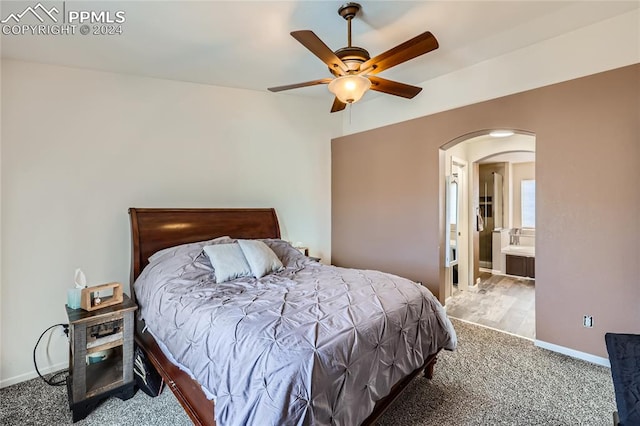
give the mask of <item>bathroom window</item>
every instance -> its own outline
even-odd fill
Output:
[[[535,228],[535,180],[521,180],[521,226],[524,228]]]

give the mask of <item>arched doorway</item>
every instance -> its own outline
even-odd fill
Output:
[[[458,252],[454,263],[445,263],[444,295],[445,306],[453,307],[449,315],[530,338],[535,337],[534,273],[525,270],[522,274],[514,269],[515,262],[535,264],[535,226],[528,223],[524,227],[521,216],[523,211],[521,183],[525,181],[535,183],[535,136],[529,132],[514,131],[493,137],[488,129],[459,137],[443,146],[445,162],[441,170],[446,183],[456,179],[459,198],[457,204],[460,211],[457,215],[452,215],[449,201],[452,197],[450,187],[445,188],[445,202],[444,208],[445,222],[443,232],[446,245],[445,259],[450,256],[455,227],[456,235],[455,246]],[[460,218],[453,228],[450,218]],[[510,271],[505,270],[509,258]],[[510,243],[513,250],[518,252],[510,253]],[[521,250],[531,250],[524,255]],[[535,188],[532,196],[535,203]]]

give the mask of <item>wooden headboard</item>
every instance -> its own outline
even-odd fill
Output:
[[[229,236],[233,238],[280,238],[280,231],[277,217],[274,208],[248,209],[182,209],[160,208],[129,208],[131,225],[132,241],[131,285],[148,263],[148,258],[154,253],[165,248],[187,243],[207,240],[222,236]]]

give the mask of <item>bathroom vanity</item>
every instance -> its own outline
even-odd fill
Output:
[[[522,277],[535,278],[535,247],[531,246],[509,245],[501,250],[503,255],[505,255],[505,271],[507,275],[520,276]]]
[[[506,257],[506,273],[509,275],[519,276],[531,278],[535,278],[535,257],[507,254]]]

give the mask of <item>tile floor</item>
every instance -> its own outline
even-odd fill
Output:
[[[454,293],[446,305],[446,309],[449,316],[508,332],[531,339],[535,339],[535,281],[530,279],[503,276],[482,272],[480,276],[482,282],[466,291],[458,291],[454,285]]]

